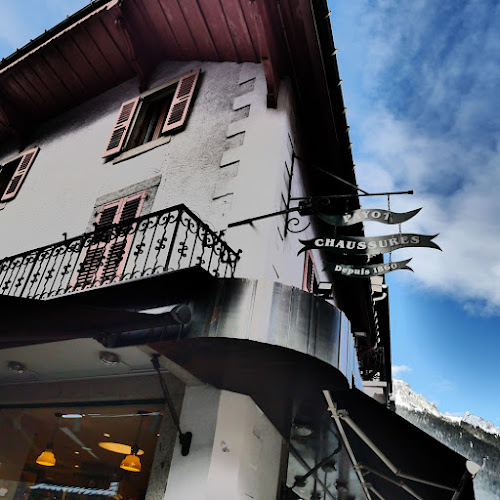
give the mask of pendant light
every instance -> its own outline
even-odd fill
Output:
[[[120,465],[122,469],[133,472],[141,472],[141,465],[140,458],[137,456],[138,446],[134,444],[131,449],[131,454],[127,455],[122,461]]]
[[[55,433],[59,426],[59,418],[61,415],[60,413],[56,413],[57,421],[50,440],[47,444],[46,449],[40,454],[36,460],[37,464],[42,466],[53,467],[56,463],[56,459],[53,450],[53,445]]]
[[[132,472],[141,472],[141,462],[138,456],[139,448],[137,443],[138,443],[140,435],[142,424],[143,419],[143,415],[141,415],[138,429],[137,436],[135,443],[131,448],[131,453],[124,458],[120,464],[120,468]]]

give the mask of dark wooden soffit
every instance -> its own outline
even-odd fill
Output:
[[[294,82],[304,115],[325,144],[338,145],[330,93],[326,80],[315,16],[325,17],[321,2],[315,14],[309,0],[97,0],[0,62],[0,139],[13,131],[33,128],[39,122],[77,105],[137,75],[141,86],[145,88],[152,68],[162,60],[226,61],[263,63],[267,82],[269,107],[276,106],[280,79],[290,76]]]

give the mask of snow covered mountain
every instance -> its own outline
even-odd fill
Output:
[[[458,417],[445,413],[440,413],[436,406],[420,394],[416,394],[406,382],[394,379],[393,386],[397,413],[447,446],[476,463],[483,466],[474,481],[476,496],[476,500],[500,500],[500,428],[495,426],[494,424],[468,412],[463,416]]]

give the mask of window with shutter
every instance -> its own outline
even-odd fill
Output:
[[[1,164],[0,179],[0,202],[6,202],[11,200],[16,197],[32,165],[39,150],[39,148],[34,148],[27,151],[2,165]]]
[[[77,290],[102,285],[120,280],[124,270],[128,254],[133,238],[133,233],[125,223],[134,219],[139,216],[147,191],[142,191],[103,205],[99,210],[95,225],[96,231],[86,251],[83,253],[76,278],[72,283],[72,287]]]
[[[170,85],[164,86],[156,91],[149,91],[137,97],[122,104],[119,113],[103,156],[105,158],[113,156],[123,151],[132,149],[157,140],[163,135],[179,130],[185,126],[193,99],[200,72],[200,70],[188,73]]]

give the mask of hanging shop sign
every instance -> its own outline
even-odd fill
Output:
[[[420,212],[421,208],[419,208],[408,212],[402,213],[398,213],[382,209],[357,209],[342,215],[330,215],[319,213],[316,214],[320,219],[329,224],[335,226],[348,226],[367,221],[373,221],[388,224],[400,224],[410,219]]]
[[[324,270],[330,271],[336,274],[351,277],[356,277],[363,278],[382,275],[395,270],[409,270],[413,272],[413,269],[407,265],[412,259],[408,259],[403,261],[365,265],[353,265],[341,264],[329,261],[325,263]]]
[[[426,247],[441,250],[439,246],[431,240],[438,235],[425,235],[409,233],[396,234],[372,237],[353,237],[347,236],[335,237],[323,237],[299,241],[304,245],[298,254],[311,249],[322,249],[333,253],[337,253],[347,255],[374,255],[388,253],[400,248],[409,247]]]

